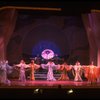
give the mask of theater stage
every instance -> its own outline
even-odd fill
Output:
[[[41,80],[37,80],[33,81],[27,80],[26,82],[22,82],[18,80],[11,80],[11,85],[10,86],[6,85],[1,85],[0,88],[100,88],[100,83],[89,83],[88,81],[76,82],[72,80],[66,81],[53,81]]]

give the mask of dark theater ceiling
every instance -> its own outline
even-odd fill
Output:
[[[17,7],[32,7],[32,8],[36,7],[41,8],[60,8],[61,10],[62,11],[57,11],[43,10],[39,9],[41,10],[38,10],[38,13],[36,8],[33,12],[33,10],[30,10],[31,13],[32,11],[34,15],[34,13],[37,14],[54,14],[63,15],[67,15],[72,14],[70,15],[84,13],[88,13],[93,9],[98,9],[96,10],[100,9],[100,2],[98,1],[87,1],[89,0],[85,1],[80,1],[82,0],[77,1],[71,0],[63,1],[59,0],[61,1],[38,1],[34,0],[36,1],[32,0],[34,1],[26,0],[28,1],[12,1],[8,2],[0,1],[0,7],[10,6]],[[24,9],[20,9],[21,14],[22,12],[25,13],[25,12],[28,13],[30,11],[28,10]]]

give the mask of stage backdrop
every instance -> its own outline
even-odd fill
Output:
[[[59,16],[57,15],[39,14],[35,14],[31,12],[26,13],[26,12],[17,11],[17,15],[16,13],[17,18],[14,31],[11,37],[7,46],[7,57],[10,63],[16,63],[20,61],[20,59],[24,58],[25,59],[29,59],[30,57],[34,57],[38,55],[41,55],[41,52],[45,49],[49,49],[53,50],[55,54],[62,58],[66,58],[68,62],[73,64],[76,60],[80,60],[81,64],[88,64],[89,62],[89,44],[87,38],[86,32],[82,21],[81,15],[70,16],[64,15]]]

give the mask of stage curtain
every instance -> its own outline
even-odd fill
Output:
[[[0,43],[2,46],[0,48],[0,60],[6,59],[6,48],[10,38],[14,30],[16,21],[16,13],[15,9],[4,9],[0,11],[1,12],[0,15],[0,32],[1,30],[0,37]]]
[[[90,47],[90,61],[94,61],[95,63],[95,65],[100,66],[100,11],[96,10],[91,10],[91,13],[87,14],[83,14],[82,16],[85,28],[87,32],[88,39]]]

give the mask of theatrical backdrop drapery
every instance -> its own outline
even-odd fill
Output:
[[[45,49],[49,49],[53,50],[56,55],[57,53],[59,57],[65,58],[70,62],[68,63],[73,63],[77,60],[80,60],[81,64],[88,64],[91,62],[89,61],[94,61],[95,65],[96,65],[100,66],[100,36],[99,32],[100,14],[99,12],[93,10],[92,9],[90,13],[82,13],[78,15],[63,15],[59,16],[55,14],[42,13],[44,14],[35,13],[31,11],[17,10],[13,8],[12,9],[7,8],[0,11],[0,60],[4,59],[8,59],[10,63],[20,62],[19,61],[20,59],[34,57],[38,55],[41,55],[41,52]]]

